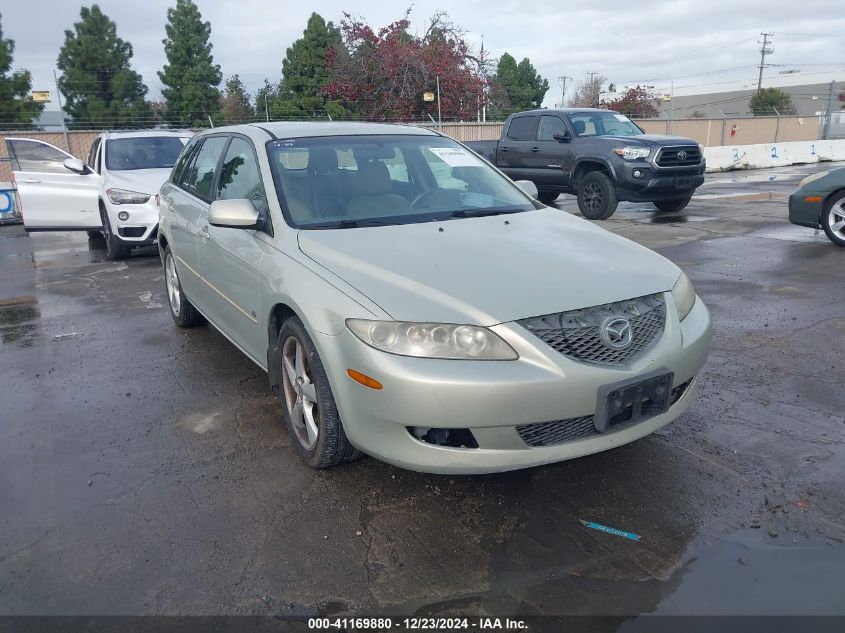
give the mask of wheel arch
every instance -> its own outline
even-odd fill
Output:
[[[826,211],[829,204],[833,201],[835,197],[841,194],[845,196],[845,187],[841,187],[834,190],[827,195],[824,199],[822,203],[819,208],[818,221],[818,225],[822,227],[822,221],[823,215]]]
[[[278,338],[283,322],[292,317],[302,318],[295,309],[288,304],[280,301],[275,303],[269,311],[267,322],[267,335],[268,339],[267,352],[267,369],[271,392],[279,399],[282,394],[282,387],[279,357],[280,352]]]
[[[595,171],[602,171],[616,184],[616,173],[614,168],[610,162],[603,158],[593,157],[581,158],[576,163],[573,172],[573,187],[576,189],[580,181],[586,174]]]

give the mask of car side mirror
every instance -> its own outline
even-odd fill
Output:
[[[230,200],[218,200],[211,203],[209,210],[209,223],[213,226],[232,228],[255,228],[259,220],[259,213],[248,199],[232,199]]]
[[[84,174],[88,171],[87,167],[83,161],[77,158],[68,158],[63,161],[63,166],[67,169],[75,173],[80,174]]]
[[[516,185],[532,198],[536,199],[538,195],[538,190],[536,186],[532,181],[524,180],[514,181]]]
[[[561,143],[568,143],[571,139],[571,133],[567,130],[563,132],[557,132],[553,134],[553,139]]]

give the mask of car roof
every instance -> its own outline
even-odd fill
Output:
[[[544,108],[527,111],[517,112],[512,116],[531,114],[547,114],[556,112],[568,114],[576,113],[597,112],[618,114],[618,112],[604,108],[574,107],[568,108]]]
[[[361,122],[336,122],[322,121],[320,122],[275,122],[246,124],[221,127],[205,130],[203,134],[226,132],[254,133],[257,128],[269,133],[278,138],[293,138],[331,136],[362,135],[415,135],[438,136],[436,132],[428,129],[409,125]]]
[[[149,129],[145,130],[121,131],[105,131],[104,136],[109,139],[126,138],[134,138],[157,137],[165,136],[180,137],[193,136],[193,132],[186,130],[154,129]]]

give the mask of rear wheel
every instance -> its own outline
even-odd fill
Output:
[[[593,171],[586,174],[581,180],[578,187],[577,196],[578,205],[582,215],[586,218],[592,220],[602,220],[610,217],[616,210],[618,203],[614,185],[610,178],[604,173],[600,171]]]
[[[825,205],[821,215],[821,225],[829,239],[835,244],[839,246],[845,246],[845,190],[834,193]]]
[[[322,362],[302,322],[296,317],[289,317],[279,330],[277,362],[282,365],[278,369],[282,385],[283,417],[292,441],[301,458],[312,468],[327,468],[362,457],[362,453],[353,447],[346,437]]]
[[[164,273],[166,288],[171,314],[176,325],[181,328],[188,328],[203,324],[205,320],[202,316],[184,295],[179,278],[175,263],[175,259],[168,245],[164,251]]]
[[[681,211],[688,205],[691,200],[690,196],[685,197],[659,201],[654,202],[655,207],[661,212],[672,213]]]
[[[542,190],[538,192],[538,200],[544,204],[549,205],[553,204],[559,196],[559,192],[553,191]]]
[[[119,237],[113,234],[110,224],[107,212],[101,207],[100,211],[101,215],[101,220],[103,224],[103,235],[105,240],[106,250],[106,257],[110,260],[120,260],[129,257],[131,248],[123,244]]]

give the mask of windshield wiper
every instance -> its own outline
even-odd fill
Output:
[[[400,224],[394,221],[371,219],[362,219],[360,220],[344,220],[336,222],[315,224],[311,225],[304,225],[299,228],[306,229],[340,229],[366,227],[379,226],[387,226]]]
[[[459,218],[468,217],[481,217],[524,212],[529,210],[521,207],[513,207],[511,208],[501,208],[481,209],[474,211],[469,211],[462,209],[454,211],[449,214],[449,217]]]

